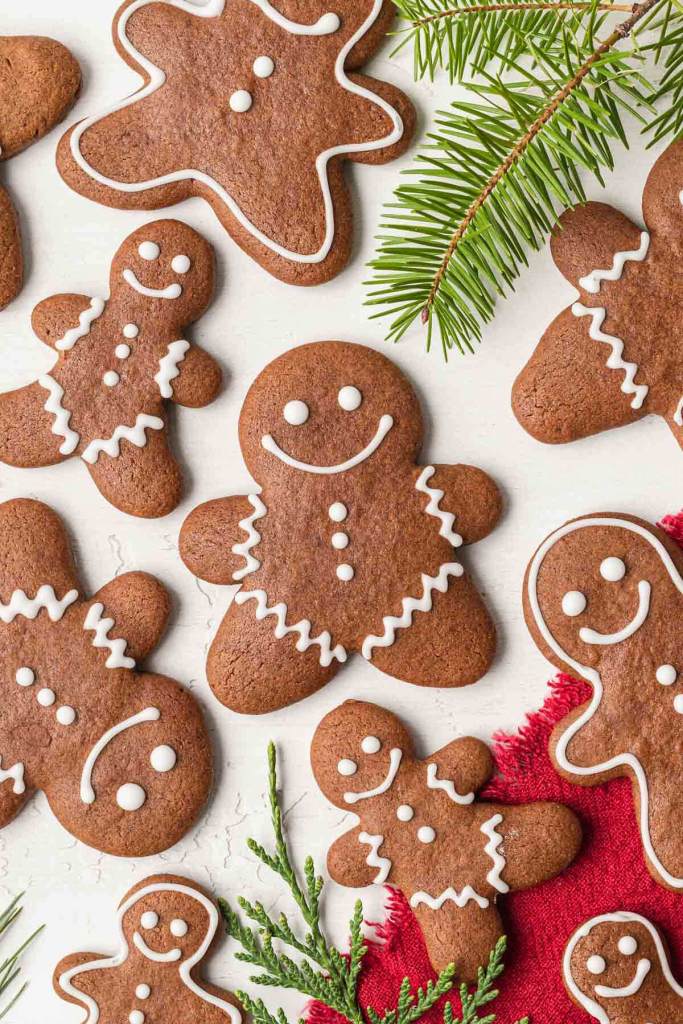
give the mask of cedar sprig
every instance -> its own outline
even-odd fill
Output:
[[[444,1024],[495,1024],[496,1014],[489,1014],[483,1017],[479,1017],[478,1011],[486,1007],[499,996],[499,990],[493,985],[505,970],[504,957],[507,946],[507,938],[503,936],[498,941],[491,953],[487,967],[478,969],[478,980],[475,992],[469,992],[466,985],[461,985],[460,990],[461,1008],[461,1016],[456,1020],[453,1015],[452,1005],[447,1003],[444,1012]],[[515,1024],[529,1024],[529,1017],[522,1017]]]
[[[4,1006],[0,1006],[0,1020],[4,1019],[17,1002],[27,988],[28,982],[24,982],[13,995],[9,994],[9,990],[19,976],[21,971],[20,962],[22,955],[42,930],[41,926],[22,943],[13,954],[0,963],[0,998],[8,996],[9,1000]],[[0,914],[0,937],[1,939],[19,917],[22,911],[20,902],[24,894],[20,893]]]

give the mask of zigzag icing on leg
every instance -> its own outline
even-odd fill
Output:
[[[38,382],[41,387],[48,391],[49,395],[44,405],[44,410],[55,418],[51,430],[54,435],[63,437],[64,440],[59,449],[62,455],[71,455],[77,447],[80,440],[80,435],[69,426],[71,412],[63,407],[62,400],[65,392],[60,385],[51,375],[47,374],[40,377]]]
[[[60,621],[66,610],[78,597],[78,592],[74,589],[67,592],[63,598],[58,599],[52,585],[44,585],[39,588],[34,598],[29,598],[23,590],[18,589],[13,592],[9,604],[0,603],[0,621],[9,624],[19,615],[31,620],[35,619],[42,609],[47,610],[50,619],[54,622]]]
[[[146,430],[150,429],[159,430],[163,429],[164,423],[161,418],[142,413],[137,416],[135,425],[131,427],[123,425],[118,426],[110,438],[102,439],[95,439],[88,444],[81,457],[89,464],[96,464],[101,451],[113,458],[120,456],[120,442],[125,439],[139,448],[144,447],[147,443]]]
[[[105,664],[107,668],[115,669],[122,668],[133,669],[135,665],[135,660],[125,655],[127,642],[124,638],[110,639],[108,635],[110,631],[115,625],[115,620],[111,618],[103,618],[104,606],[101,602],[95,602],[88,610],[83,626],[84,630],[92,631],[96,634],[91,641],[93,646],[97,648],[107,648],[110,652]]]
[[[625,378],[621,386],[622,393],[635,395],[630,405],[634,409],[641,409],[649,390],[649,386],[635,384],[635,376],[639,369],[638,365],[623,359],[624,343],[622,339],[602,332],[601,328],[607,314],[605,307],[588,307],[577,301],[571,308],[575,317],[591,316],[592,322],[588,332],[591,339],[610,345],[612,350],[606,364],[609,369],[618,370],[625,372]]]
[[[430,498],[425,510],[426,514],[439,519],[441,523],[439,534],[447,540],[455,547],[462,546],[463,538],[453,530],[456,516],[440,509],[440,503],[444,496],[444,491],[437,488],[428,487],[428,482],[436,471],[434,467],[426,466],[415,484],[415,489],[425,494]]]
[[[245,558],[246,565],[232,574],[235,581],[240,581],[250,574],[260,569],[261,563],[251,552],[261,541],[261,535],[254,526],[254,522],[264,517],[267,513],[267,508],[258,495],[249,495],[248,499],[254,510],[252,514],[238,523],[239,527],[247,532],[248,536],[244,542],[235,544],[232,548],[232,552]]]
[[[268,616],[275,616],[277,620],[274,633],[277,639],[281,639],[292,633],[298,633],[300,638],[296,644],[297,650],[303,653],[312,646],[317,644],[320,648],[320,664],[324,667],[328,667],[334,659],[343,664],[347,659],[347,652],[340,644],[332,648],[332,638],[329,631],[324,631],[316,637],[310,637],[311,623],[306,618],[291,626],[286,625],[287,605],[283,601],[269,608],[267,602],[268,598],[265,591],[257,589],[250,591],[240,591],[235,597],[235,602],[240,606],[250,600],[255,600],[257,604],[255,615],[257,620],[261,621]]]

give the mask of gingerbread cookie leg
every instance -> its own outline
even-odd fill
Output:
[[[154,518],[166,515],[172,511],[179,502],[182,490],[182,479],[179,467],[168,446],[167,430],[163,430],[164,422],[158,417],[139,417],[135,428],[125,426],[126,434],[118,427],[121,438],[104,439],[93,463],[83,455],[96,486],[109,502],[123,511],[141,517]]]
[[[23,259],[18,218],[15,209],[7,192],[0,186],[0,309],[5,308],[19,292],[23,278]]]
[[[78,443],[78,437],[70,427],[70,413],[62,406],[63,390],[55,379],[46,373],[34,384],[0,395],[0,461],[16,467],[29,468],[54,465],[71,456]]]
[[[425,935],[429,937],[428,944],[430,959],[435,970],[440,971],[451,963],[456,964],[458,978],[476,978],[478,968],[487,962],[490,952],[504,931],[500,916],[494,904],[482,908],[474,899],[463,896],[468,901],[460,908],[450,901],[434,909],[424,902],[414,906],[415,915]]]

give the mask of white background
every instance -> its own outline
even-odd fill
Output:
[[[227,383],[216,403],[202,411],[177,409],[175,445],[185,465],[186,497],[174,514],[157,522],[129,518],[103,501],[79,459],[51,469],[24,471],[0,467],[0,500],[29,495],[52,504],[69,526],[88,593],[121,571],[143,569],[158,575],[174,594],[175,612],[168,634],[148,664],[191,685],[206,712],[216,741],[217,786],[205,815],[189,837],[162,857],[134,861],[105,857],[73,840],[55,821],[42,794],[0,836],[0,900],[26,888],[26,914],[13,939],[43,921],[49,925],[26,961],[31,987],[10,1018],[10,1024],[76,1024],[80,1011],[58,1000],[51,991],[51,969],[62,955],[76,950],[115,951],[114,906],[132,884],[153,872],[184,872],[228,898],[242,894],[285,908],[280,889],[246,852],[245,837],[270,838],[265,802],[265,744],[272,737],[280,746],[288,821],[297,853],[312,852],[322,866],[328,843],[355,820],[327,806],[310,773],[307,745],[323,714],[350,696],[379,701],[410,720],[423,755],[463,733],[488,739],[496,729],[516,727],[542,701],[549,668],[527,635],[519,604],[524,567],[535,546],[550,530],[576,514],[622,509],[652,520],[682,504],[678,450],[663,421],[654,419],[566,447],[543,447],[521,431],[510,410],[510,386],[550,319],[572,299],[572,290],[555,269],[547,250],[535,256],[474,357],[453,356],[445,369],[439,348],[427,355],[419,328],[393,349],[383,341],[383,324],[367,320],[363,284],[382,205],[397,182],[400,164],[383,166],[348,169],[356,204],[356,244],[351,266],[331,284],[301,291],[272,279],[231,242],[205,203],[195,199],[172,211],[204,233],[217,249],[220,272],[216,301],[191,335],[222,363]],[[424,690],[393,681],[355,657],[329,686],[305,702],[263,718],[236,717],[213,699],[204,675],[204,655],[233,593],[194,580],[177,556],[177,535],[184,518],[196,504],[222,494],[246,492],[252,485],[237,449],[237,416],[248,385],[266,363],[293,344],[327,338],[347,339],[383,348],[407,372],[421,394],[428,426],[422,461],[469,462],[489,470],[505,491],[505,517],[493,536],[470,550],[468,562],[497,620],[500,636],[498,660],[483,682],[462,690]],[[19,299],[0,316],[0,391],[23,385],[50,368],[54,356],[31,335],[30,312],[38,300],[60,291],[105,295],[111,256],[126,235],[152,217],[101,208],[69,191],[53,168],[58,131],[2,168],[22,215],[27,257],[27,283]],[[109,28],[118,0],[40,0],[18,5],[2,0],[2,32],[52,35],[67,44],[82,63],[85,88],[71,121],[100,109],[136,87],[136,77],[114,53]],[[655,155],[646,153],[634,129],[632,153],[617,152],[618,165],[604,192],[591,185],[591,194],[617,203],[639,221],[641,189]],[[406,89],[420,109],[421,123],[455,94],[444,76],[437,84],[413,84],[409,55],[391,61],[387,46],[370,71]],[[330,886],[327,913],[338,940],[343,942],[354,893]],[[214,959],[210,976],[230,988],[241,977],[226,941]],[[377,892],[365,892],[366,910],[376,911]]]

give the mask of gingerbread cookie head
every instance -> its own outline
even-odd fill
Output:
[[[601,1024],[670,1024],[683,1018],[683,990],[674,979],[662,938],[653,924],[642,916],[629,912],[616,912],[595,917],[576,931],[566,948],[563,966],[565,984],[573,1000]]]
[[[0,828],[8,825],[37,790],[43,790],[56,817],[72,835],[97,849],[120,856],[145,856],[168,849],[188,831],[206,802],[212,780],[212,752],[201,712],[193,697],[172,680],[137,670],[137,664],[156,646],[164,630],[171,605],[166,591],[153,577],[137,572],[122,574],[89,599],[82,595],[62,523],[53,511],[37,501],[17,500],[0,505],[0,683],[3,711],[0,723]]]
[[[415,460],[421,446],[423,426],[418,400],[409,382],[393,363],[379,353],[363,346],[338,341],[312,343],[297,347],[276,359],[259,375],[247,394],[239,421],[240,442],[245,463],[255,477],[264,482],[272,478],[294,488],[304,475],[326,478],[354,470],[354,478],[365,472],[380,474]]]
[[[636,421],[648,414],[660,415],[683,447],[683,340],[679,277],[683,215],[683,141],[675,142],[660,156],[649,175],[642,202],[646,231],[630,222],[621,212],[605,204],[592,202],[564,214],[550,244],[560,273],[579,291],[578,299],[550,325],[513,387],[512,406],[518,420],[529,433],[545,443],[563,443]]]
[[[132,1024],[165,1019],[200,1020],[209,1024],[241,1024],[242,1017],[236,1000],[232,995],[202,981],[199,972],[218,935],[219,913],[214,902],[197,883],[178,876],[163,875],[149,877],[131,889],[118,907],[119,952],[113,957],[100,957],[82,952],[65,958],[54,972],[54,989],[62,999],[87,1009],[90,1024],[102,1019],[128,1021]]]
[[[679,626],[683,612],[683,556],[674,543],[656,528],[634,517],[607,513],[583,517],[565,524],[543,543],[530,563],[525,584],[525,616],[538,647],[557,667],[584,678],[593,688],[592,701],[559,724],[553,734],[552,755],[560,772],[578,784],[595,785],[621,774],[632,778],[645,855],[654,878],[673,889],[683,888],[683,803],[674,780],[682,766],[679,728],[683,711],[683,637]]]

